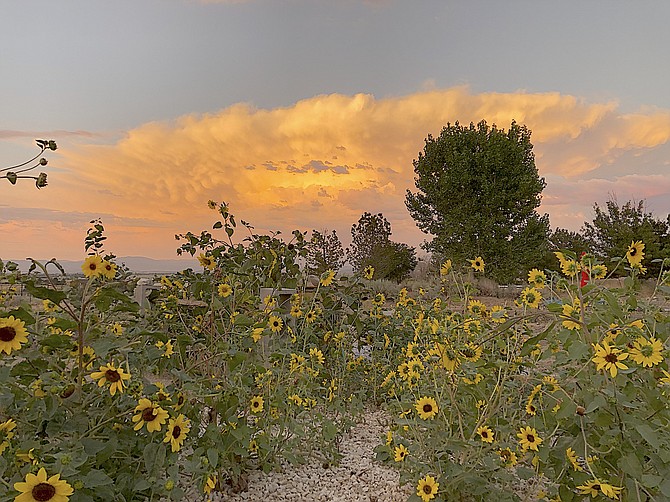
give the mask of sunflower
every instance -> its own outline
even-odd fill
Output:
[[[452,263],[450,259],[448,259],[441,265],[440,270],[440,276],[443,277],[447,276],[450,271],[452,267]]]
[[[18,350],[21,348],[21,344],[27,342],[27,331],[25,328],[25,322],[20,319],[16,319],[12,316],[5,318],[0,318],[0,352],[4,352],[9,356],[13,350]]]
[[[105,260],[103,260],[101,264],[100,274],[104,277],[111,280],[115,277],[117,269],[117,265],[112,262]]]
[[[261,339],[263,334],[264,328],[260,327],[257,327],[252,330],[251,336],[254,342],[255,343],[256,343]]]
[[[335,276],[335,272],[331,269],[328,269],[321,275],[320,284],[325,287],[330,286],[331,282],[332,283]]]
[[[601,493],[612,499],[618,499],[622,488],[618,487],[602,482],[596,478],[595,478],[577,487],[581,494],[587,495],[591,495],[591,497],[595,497]]]
[[[531,449],[535,451],[539,451],[538,446],[543,440],[538,436],[537,431],[533,428],[526,426],[526,427],[519,428],[520,432],[516,434],[519,439],[521,448],[525,451],[526,450]]]
[[[476,271],[480,272],[484,272],[485,265],[484,261],[480,255],[473,260],[469,260],[472,268]]]
[[[208,270],[212,270],[214,269],[216,264],[214,259],[210,256],[202,253],[197,257],[198,261],[203,268]]]
[[[494,434],[492,430],[487,426],[481,426],[477,428],[476,432],[480,437],[482,442],[491,443],[493,442],[494,438]]]
[[[271,315],[268,323],[270,328],[272,332],[278,332],[282,329],[283,325],[283,323],[282,319],[276,316],[272,315]]]
[[[87,278],[96,277],[102,275],[103,271],[103,263],[102,258],[98,255],[92,255],[87,257],[81,267],[82,271]]]
[[[545,285],[547,278],[544,272],[534,268],[529,271],[528,276],[528,283],[532,285],[533,287],[543,289]]]
[[[653,337],[649,340],[643,337],[639,337],[633,344],[633,348],[629,352],[631,357],[637,364],[641,364],[645,367],[652,367],[664,360],[662,354],[663,346],[662,342]]]
[[[312,347],[309,351],[309,354],[312,360],[316,362],[318,364],[323,365],[325,362],[325,358],[322,351],[316,347]]]
[[[542,297],[541,293],[533,287],[527,287],[522,291],[521,295],[521,299],[522,303],[531,308],[538,308]]]
[[[594,279],[602,279],[606,277],[607,273],[607,267],[603,264],[595,264],[591,269],[591,277]]]
[[[209,209],[214,210],[217,208],[217,204],[216,202],[212,200],[208,200],[207,205]]]
[[[579,315],[579,305],[564,304],[562,307],[562,319],[563,317],[562,325],[566,328],[571,330],[575,330],[580,328],[581,324],[577,319]]]
[[[577,261],[570,259],[561,262],[561,272],[568,277],[572,277],[576,276],[581,269],[580,265]]]
[[[369,265],[364,268],[363,274],[365,278],[366,279],[370,280],[373,278],[375,269],[370,265]]]
[[[171,452],[175,452],[179,451],[191,426],[191,421],[182,414],[180,414],[175,418],[171,418],[168,423],[167,433],[163,441],[165,443],[171,442]]]
[[[410,452],[407,449],[404,445],[400,444],[400,445],[395,447],[394,450],[394,458],[395,462],[402,462]]]
[[[220,284],[218,287],[218,292],[219,296],[225,298],[231,295],[233,291],[233,289],[229,284],[225,283],[224,284]]]
[[[466,359],[471,362],[477,362],[481,357],[483,351],[482,347],[472,342],[468,342],[464,348],[460,349],[460,353]]]
[[[91,373],[91,377],[95,380],[98,380],[99,387],[103,387],[106,383],[110,383],[110,393],[113,397],[118,390],[121,394],[124,390],[123,383],[124,380],[129,380],[131,376],[130,374],[124,372],[123,368],[119,367],[117,368],[113,362],[100,367],[100,371]]]
[[[417,485],[417,495],[421,498],[423,502],[427,502],[434,498],[439,489],[439,485],[433,477],[428,475],[421,479],[420,479]]]
[[[487,311],[486,306],[484,303],[478,300],[471,300],[468,304],[468,311],[474,315],[485,316]]]
[[[254,396],[251,400],[250,405],[252,413],[259,413],[263,411],[264,407],[264,401],[263,397],[259,396]]]
[[[82,353],[82,365],[84,369],[88,370],[92,369],[96,356],[95,352],[93,348],[89,346],[84,346]],[[79,353],[78,345],[76,343],[71,351],[71,355],[76,358],[78,357]]]
[[[597,366],[597,371],[604,369],[605,371],[609,371],[612,377],[616,377],[619,368],[625,370],[629,368],[624,364],[621,361],[627,358],[629,354],[617,348],[611,346],[604,340],[601,345],[597,343],[593,345],[595,352],[595,356],[591,359]]]
[[[525,409],[527,414],[533,416],[535,416],[537,412],[537,409],[534,404],[532,399],[528,399]]]
[[[566,450],[566,456],[575,471],[584,472],[584,468],[579,464],[579,460],[575,451],[574,451],[571,447]]]
[[[9,443],[7,440],[12,438],[14,436],[14,432],[12,432],[16,427],[16,422],[12,419],[8,419],[8,420],[0,424],[0,439],[4,439],[0,444],[0,454],[2,454],[5,449],[9,447]]]
[[[626,253],[626,257],[628,261],[631,266],[639,265],[644,257],[644,252],[645,244],[641,241],[633,241],[629,247]]]
[[[216,475],[209,475],[207,478],[203,487],[203,492],[207,494],[210,494],[215,487],[217,483],[218,479]]]
[[[316,320],[317,316],[317,314],[314,310],[310,310],[305,316],[305,318],[306,322],[311,324],[312,323]]]
[[[508,448],[503,449],[497,450],[501,460],[505,465],[510,466],[515,466],[518,462],[516,453],[512,451]]]
[[[139,413],[132,417],[132,422],[137,422],[133,429],[137,431],[141,429],[146,422],[148,432],[160,431],[162,426],[167,420],[169,416],[167,411],[166,411],[156,404],[152,403],[149,399],[142,397],[134,410]]]
[[[457,355],[455,351],[447,345],[437,342],[436,342],[434,347],[429,353],[437,356],[442,367],[450,371],[454,371],[458,368],[460,364],[460,360]]]
[[[504,323],[507,319],[507,312],[504,306],[498,305],[493,305],[490,310],[490,317],[493,322],[500,323]]]
[[[416,401],[415,408],[420,418],[424,420],[428,420],[433,418],[438,412],[438,406],[435,400],[431,397],[424,396]]]
[[[67,502],[74,491],[72,487],[65,480],[61,480],[59,473],[48,478],[45,468],[41,467],[37,474],[27,473],[25,482],[15,482],[14,489],[22,493],[13,499],[16,502]]]

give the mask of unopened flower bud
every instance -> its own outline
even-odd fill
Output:
[[[577,414],[581,416],[584,416],[586,412],[585,408],[581,406],[577,406],[576,411]]]
[[[47,186],[47,174],[45,173],[40,173],[36,181],[36,186],[38,189]]]
[[[42,167],[43,166],[47,165],[48,161],[46,158],[40,158],[39,163]]]

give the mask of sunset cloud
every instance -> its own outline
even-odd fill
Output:
[[[319,95],[286,107],[262,110],[247,104],[238,104],[211,114],[182,116],[171,122],[150,122],[127,132],[121,140],[109,145],[82,144],[61,153],[59,165],[65,171],[51,176],[48,191],[24,200],[19,190],[10,193],[10,207],[31,207],[38,199],[51,212],[113,215],[108,228],[124,236],[118,243],[117,254],[139,254],[133,248],[147,242],[163,250],[154,257],[171,257],[175,247],[174,233],[210,227],[215,214],[205,208],[208,198],[228,202],[237,216],[250,222],[259,230],[336,229],[341,238],[347,241],[350,227],[364,211],[383,212],[392,223],[395,240],[418,244],[423,238],[404,207],[405,190],[414,188],[412,164],[428,134],[438,135],[446,122],[466,124],[483,120],[507,129],[513,119],[531,128],[537,167],[548,183],[542,209],[559,218],[561,226],[579,227],[594,201],[603,201],[609,192],[628,194],[638,199],[653,197],[670,199],[670,178],[665,168],[649,175],[618,171],[609,178],[606,170],[628,155],[649,155],[670,143],[670,110],[651,110],[622,115],[615,102],[589,103],[577,97],[555,93],[471,93],[467,86],[444,89],[431,89],[404,96],[377,99],[371,95]],[[14,225],[20,217],[0,219],[0,225]],[[22,232],[15,226],[2,231]],[[587,179],[590,173],[598,173],[598,178]],[[665,205],[658,211],[670,211]]]

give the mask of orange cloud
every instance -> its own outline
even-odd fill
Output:
[[[151,122],[127,132],[123,138],[111,145],[83,145],[59,150],[64,171],[52,175],[48,193],[39,192],[46,208],[67,212],[103,213],[115,215],[107,230],[123,233],[116,254],[140,254],[134,250],[146,243],[160,250],[151,255],[158,258],[174,256],[174,233],[210,227],[215,214],[205,208],[208,198],[228,202],[236,216],[251,222],[259,230],[336,229],[341,238],[347,241],[350,227],[364,211],[383,212],[393,225],[394,239],[417,244],[425,237],[416,228],[404,206],[405,190],[414,188],[412,160],[416,158],[428,134],[438,135],[446,122],[472,123],[484,119],[506,129],[513,119],[532,129],[538,168],[542,175],[552,175],[559,185],[607,165],[624,152],[654,149],[670,140],[670,111],[660,110],[623,116],[617,112],[617,103],[593,103],[558,93],[472,93],[464,86],[445,89],[430,89],[406,96],[378,99],[366,94],[350,96],[336,94],[316,96],[283,108],[261,109],[241,103],[214,113],[180,117],[170,122]],[[9,205],[29,206],[16,192],[10,196]]]

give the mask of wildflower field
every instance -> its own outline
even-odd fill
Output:
[[[0,275],[7,286],[0,293],[0,499],[27,502],[174,500],[205,499],[223,488],[240,489],[248,471],[279,469],[281,461],[338,463],[340,439],[364,409],[381,407],[392,424],[375,449],[376,459],[398,468],[401,482],[413,486],[412,501],[519,501],[521,487],[538,500],[565,501],[593,500],[670,501],[670,376],[666,354],[670,331],[668,274],[663,266],[650,294],[640,295],[641,275],[645,272],[644,242],[632,242],[627,254],[614,263],[597,263],[592,256],[558,252],[561,271],[531,270],[521,295],[509,306],[487,304],[474,298],[474,276],[486,274],[486,255],[460,265],[446,259],[427,286],[416,291],[403,288],[395,298],[373,293],[374,267],[348,277],[329,270],[311,283],[298,264],[306,249],[305,235],[257,235],[247,223],[238,224],[226,205],[211,203],[218,217],[212,232],[178,234],[179,252],[197,256],[202,268],[160,278],[160,287],[151,293],[149,309],[132,300],[137,279],[104,251],[103,225],[96,223],[86,236],[82,278],[64,277],[57,262],[33,263],[34,272],[21,274],[15,264],[0,262]],[[620,287],[608,288],[601,285],[610,274],[626,271]],[[246,236],[232,240],[241,227]]]

